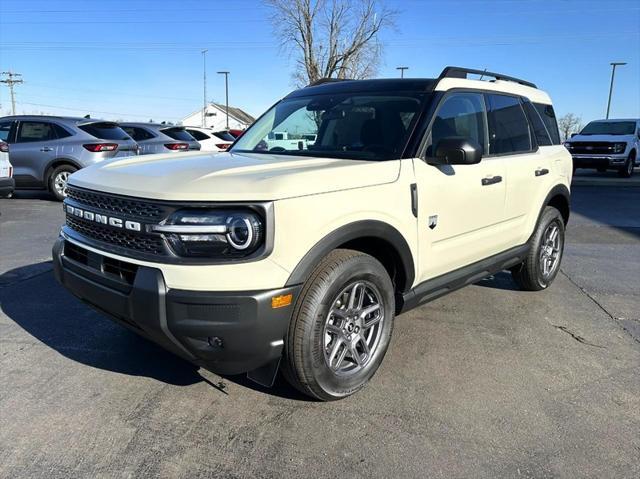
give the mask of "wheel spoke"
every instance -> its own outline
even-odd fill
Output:
[[[362,366],[364,363],[363,358],[361,358],[357,350],[356,346],[357,342],[352,342],[349,347],[352,358],[356,363],[358,366]]]
[[[331,352],[329,356],[329,363],[330,367],[334,370],[338,370],[343,362],[345,356],[348,349],[342,338],[338,338],[332,348]]]
[[[326,330],[327,332],[337,336],[337,337],[341,337],[342,335],[342,329],[334,324],[327,324],[326,326]]]

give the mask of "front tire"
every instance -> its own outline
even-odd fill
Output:
[[[68,177],[78,169],[73,166],[69,165],[60,165],[53,170],[49,178],[48,183],[49,190],[56,200],[63,201],[66,197],[66,192]]]
[[[539,220],[534,233],[530,241],[530,249],[523,263],[515,267],[511,271],[514,280],[523,291],[539,291],[547,288],[553,281],[559,272],[565,241],[565,225],[561,214],[555,207],[547,206]]]
[[[635,165],[635,154],[631,151],[624,166],[620,168],[619,172],[619,176],[625,178],[629,178],[633,176],[634,169]]]
[[[338,249],[330,253],[316,268],[303,287],[294,310],[285,345],[284,376],[292,385],[305,394],[323,401],[337,400],[348,396],[362,389],[374,375],[381,363],[389,346],[395,312],[394,288],[387,272],[380,262],[366,254],[354,250]]]

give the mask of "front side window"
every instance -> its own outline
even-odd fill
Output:
[[[631,121],[594,121],[596,122],[591,122],[579,133],[582,135],[633,135],[635,128],[635,122]]]
[[[432,125],[430,137],[427,143],[427,156],[435,156],[438,144],[443,139],[451,137],[460,137],[472,140],[481,146],[484,154],[486,154],[486,114],[483,95],[478,93],[454,93],[447,97],[439,108]]]
[[[21,143],[47,141],[55,139],[56,137],[51,123],[45,122],[34,122],[27,121],[21,122],[18,133],[17,142]]]
[[[490,149],[492,155],[516,154],[531,151],[532,147],[529,124],[519,99],[511,96],[495,94],[487,94],[488,106]]]
[[[316,156],[377,161],[400,158],[419,112],[428,95],[423,93],[405,93],[393,94],[352,92],[327,95],[316,95],[288,98],[278,103],[247,130],[237,141],[232,152],[274,153],[302,156]]]

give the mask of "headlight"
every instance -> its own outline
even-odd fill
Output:
[[[627,144],[625,143],[615,143],[614,146],[614,153],[622,153],[626,150]]]
[[[571,150],[572,146],[571,143],[567,142],[564,143],[565,148],[568,148],[566,149]]]
[[[166,237],[175,253],[180,256],[199,257],[227,258],[231,259],[249,256],[260,248],[264,243],[264,221],[258,213],[251,210],[231,209],[227,210],[209,209],[184,209],[174,213],[165,224],[156,225],[152,227],[153,231],[161,233]]]

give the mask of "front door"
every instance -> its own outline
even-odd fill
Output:
[[[481,93],[467,92],[451,92],[441,102],[427,136],[425,155],[426,159],[414,159],[414,168],[418,193],[418,231],[420,268],[418,282],[424,281],[473,263],[505,250],[501,234],[504,220],[505,198],[505,167],[502,157],[483,158],[477,165],[431,165],[427,160],[434,155],[439,141],[449,137],[463,137],[475,141],[485,150],[488,143],[487,117],[484,98]]]
[[[43,185],[46,166],[56,158],[57,139],[52,123],[45,121],[19,121],[16,140],[10,147],[10,160],[14,167],[14,175],[17,186],[23,186],[27,187]]]

